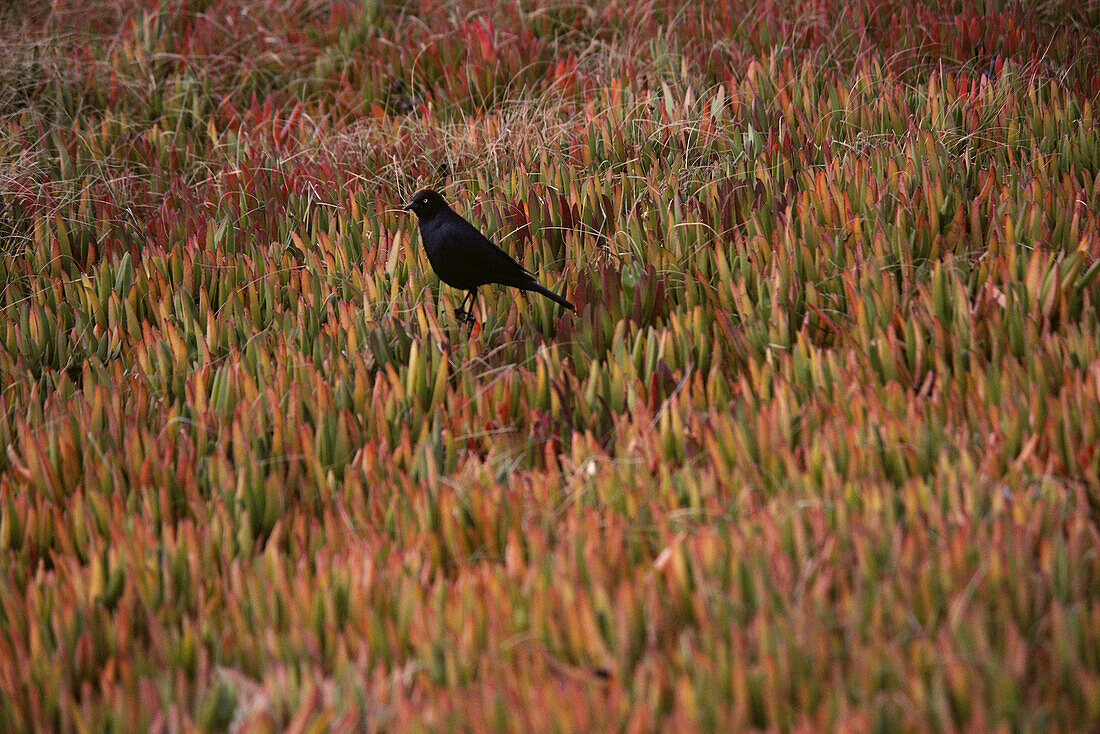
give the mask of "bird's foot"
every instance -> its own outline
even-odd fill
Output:
[[[468,324],[472,325],[477,322],[472,313],[460,307],[454,310],[454,314],[460,324]]]

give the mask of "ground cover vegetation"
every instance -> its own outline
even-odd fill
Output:
[[[574,731],[1091,731],[1100,717],[1100,124],[1100,15],[1094,3],[916,0],[519,2],[320,2],[312,0],[53,0],[0,6],[0,731]],[[460,291],[439,287],[402,205],[423,186],[434,188],[579,312],[505,288],[482,288],[475,329],[454,322]]]

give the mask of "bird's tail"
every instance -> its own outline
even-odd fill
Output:
[[[526,289],[539,293],[549,298],[559,304],[572,311],[576,311],[575,306],[570,302],[561,296],[535,282],[533,282],[527,285]]]

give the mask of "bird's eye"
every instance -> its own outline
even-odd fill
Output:
[[[423,204],[427,204],[428,203],[428,199],[426,197],[421,199],[421,203]]]

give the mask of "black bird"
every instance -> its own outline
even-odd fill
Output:
[[[420,236],[431,267],[443,282],[453,287],[467,291],[467,295],[454,313],[462,322],[473,323],[472,313],[478,287],[492,282],[542,294],[564,307],[575,311],[574,305],[562,297],[538,284],[530,273],[450,207],[439,193],[425,188],[416,194],[405,208],[418,216]],[[470,300],[470,312],[465,310],[466,301]]]

